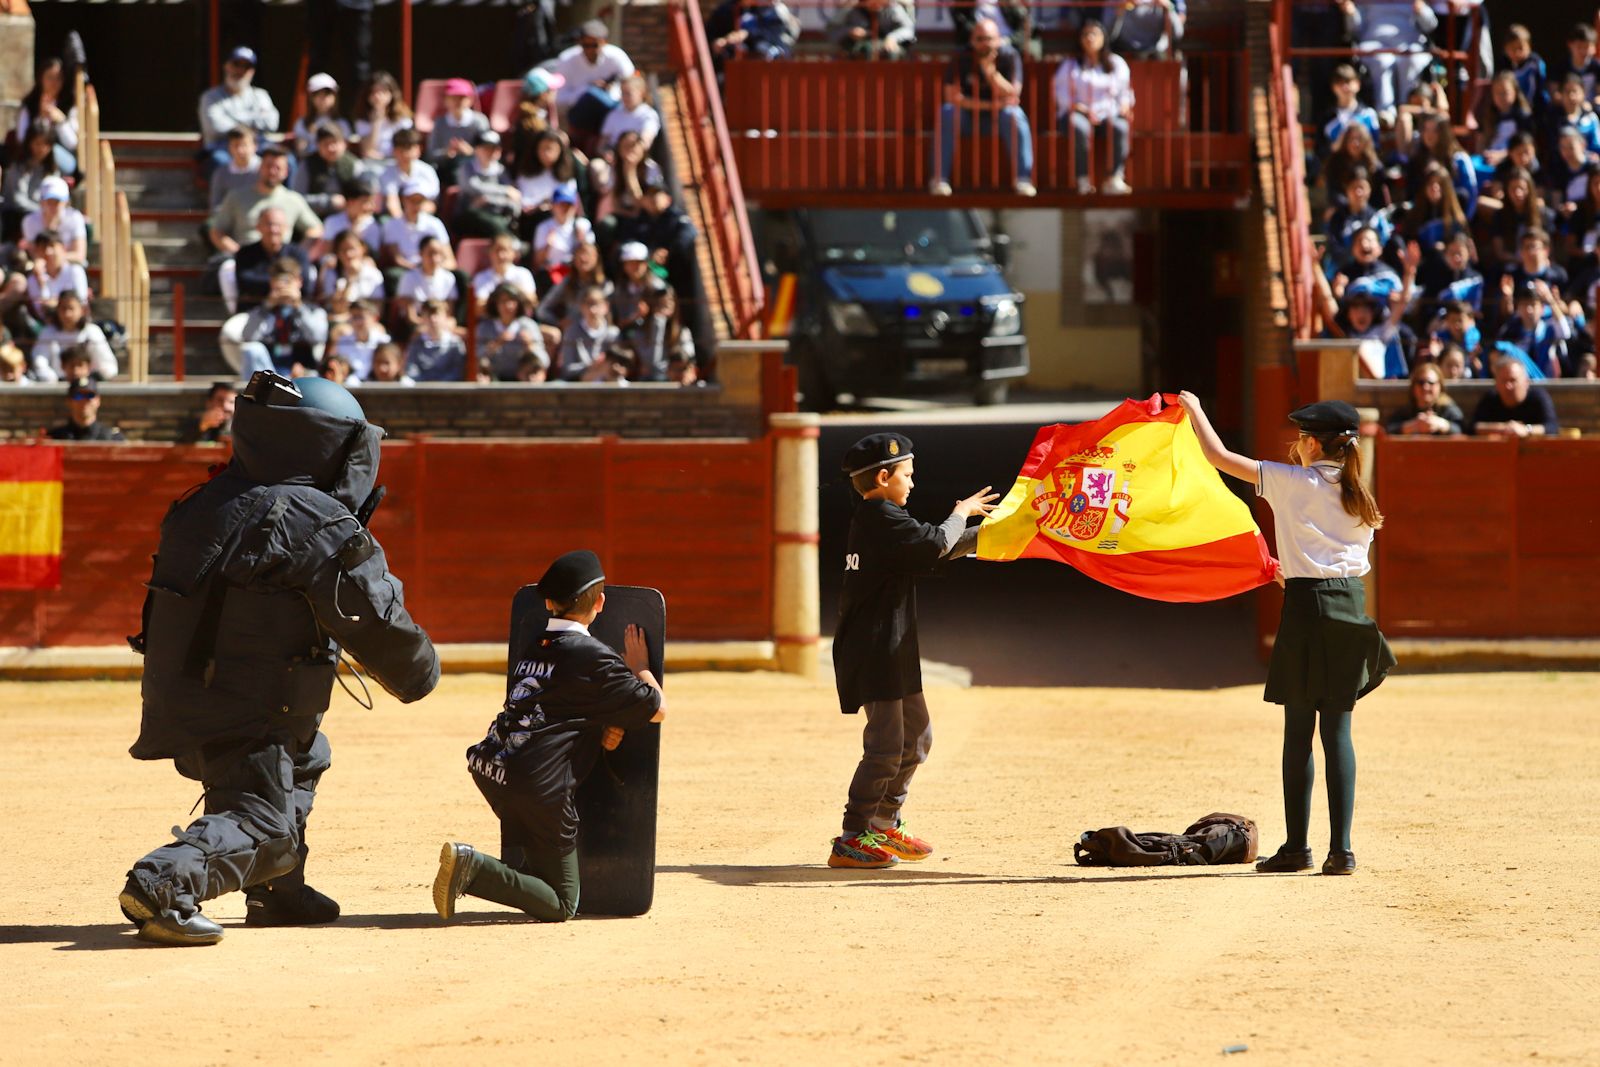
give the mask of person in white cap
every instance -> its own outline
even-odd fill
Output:
[[[61,241],[65,260],[74,263],[85,263],[87,254],[87,229],[84,216],[69,204],[69,188],[63,178],[50,175],[39,184],[39,208],[25,216],[22,223],[22,240],[30,244],[45,230],[54,231]]]
[[[252,49],[242,46],[233,50],[225,63],[223,83],[208,90],[201,97],[199,107],[200,134],[212,167],[225,165],[228,161],[225,137],[236,126],[244,125],[263,135],[277,132],[280,120],[279,112],[267,90],[252,85],[257,62],[256,54]]]
[[[449,267],[454,268],[453,255],[448,254],[449,238],[443,223],[432,213],[424,210],[429,199],[423,186],[413,179],[402,183],[399,190],[401,214],[387,219],[381,227],[381,251],[384,265],[393,270],[392,281],[398,283],[400,275],[420,265],[420,244],[424,237],[433,236],[444,243]]]
[[[296,121],[291,134],[297,152],[303,156],[309,155],[315,148],[316,131],[319,126],[328,125],[338,128],[346,142],[351,140],[353,131],[349,123],[339,114],[338,83],[329,73],[315,73],[307,80],[306,114]]]
[[[650,269],[648,248],[641,242],[632,241],[624,243],[619,251],[620,277],[615,283],[610,299],[612,323],[625,330],[648,313],[648,301],[653,293],[666,288],[665,282]]]

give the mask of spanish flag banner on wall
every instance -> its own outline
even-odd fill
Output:
[[[60,587],[62,531],[63,469],[63,447],[44,446],[0,446],[0,589],[54,589]]]
[[[1173,396],[1154,395],[1145,401],[1128,400],[1095,423],[1046,426],[1037,434],[1015,485],[979,530],[977,557],[998,561],[1039,557],[1063,562],[1116,589],[1153,599],[1181,602],[1213,601],[1271,582],[1277,566],[1246,504],[1228,489],[1205,457],[1187,417]]]

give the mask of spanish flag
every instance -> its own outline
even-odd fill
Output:
[[[1228,489],[1205,457],[1185,413],[1172,396],[1155,395],[1144,401],[1128,400],[1095,423],[1047,426],[1038,432],[1014,487],[979,529],[978,558],[999,561],[1039,557],[1067,563],[1106,585],[1147,598],[1179,602],[1209,601],[1235,595],[1273,580],[1277,565],[1246,504]]]
[[[61,565],[63,480],[63,448],[59,446],[0,446],[0,589],[54,589],[60,587]]]

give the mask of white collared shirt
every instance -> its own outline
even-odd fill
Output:
[[[557,617],[548,620],[546,628],[547,632],[577,632],[587,636],[591,636],[588,627],[584,624],[573,620]]]
[[[1130,71],[1123,57],[1113,54],[1109,57],[1111,70],[1107,71],[1098,64],[1085,67],[1077,58],[1068,58],[1062,62],[1053,80],[1054,98],[1058,117],[1068,115],[1076,104],[1087,104],[1093,121],[1100,122],[1120,115],[1123,109],[1134,106],[1135,98],[1130,86]]]
[[[1360,577],[1370,570],[1368,554],[1374,530],[1343,509],[1340,481],[1341,465],[1322,460],[1307,467],[1261,460],[1256,493],[1272,507],[1279,560],[1285,577],[1322,579]]]

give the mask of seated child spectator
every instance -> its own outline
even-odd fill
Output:
[[[1387,433],[1401,435],[1460,435],[1463,431],[1464,415],[1459,407],[1443,390],[1444,377],[1436,363],[1420,361],[1411,371],[1407,404],[1392,416],[1386,425]]]
[[[206,152],[204,157],[207,171],[227,164],[229,157],[226,142],[228,132],[241,125],[264,137],[277,131],[280,120],[279,112],[267,91],[252,84],[257,62],[255,52],[247,47],[234,48],[225,63],[223,83],[206,91],[199,101],[199,117],[201,140]]]
[[[461,188],[456,228],[459,235],[473,237],[492,237],[510,234],[521,213],[521,195],[500,161],[502,148],[500,135],[492,130],[484,130],[477,135],[472,154],[457,170],[458,182]]]
[[[567,381],[592,380],[604,373],[605,367],[595,367],[596,362],[603,362],[604,353],[620,339],[620,332],[610,321],[608,300],[604,289],[591,285],[581,293],[578,302],[579,316],[564,329],[556,366],[558,379]]]
[[[384,161],[393,157],[393,139],[398,130],[413,128],[412,110],[405,104],[398,82],[387,71],[376,71],[362,94],[362,105],[358,111],[355,132],[358,156],[370,164],[369,169],[380,174],[384,168]]]
[[[1439,343],[1442,361],[1443,352],[1454,346],[1462,352],[1464,358],[1463,377],[1483,377],[1487,375],[1488,369],[1484,359],[1482,334],[1476,324],[1476,315],[1473,307],[1462,300],[1444,305],[1433,336]]]
[[[1481,398],[1470,421],[1469,432],[1475,435],[1506,437],[1553,436],[1560,432],[1555,406],[1549,394],[1540,387],[1531,385],[1526,365],[1517,358],[1500,358],[1493,367],[1494,390]]]
[[[457,382],[465,380],[466,352],[448,304],[439,300],[428,300],[419,309],[420,326],[412,336],[406,351],[406,374],[417,382]]]
[[[248,127],[239,126],[227,132],[225,140],[227,162],[213,170],[210,177],[208,205],[212,211],[219,207],[225,196],[235,189],[247,189],[256,185],[260,161],[257,151],[256,132]]]
[[[1414,350],[1415,338],[1408,327],[1392,311],[1392,301],[1386,301],[1366,285],[1358,285],[1343,298],[1331,329],[1332,335],[1365,342],[1359,349],[1361,377],[1394,379],[1407,377],[1410,351]]]
[[[421,239],[419,246],[419,266],[405,273],[396,288],[394,300],[396,320],[404,318],[417,325],[425,306],[431,303],[441,303],[453,309],[459,302],[462,294],[458,274],[445,265],[449,243],[429,235]]]
[[[314,128],[314,148],[297,169],[291,184],[305,199],[315,213],[325,219],[343,212],[346,207],[345,189],[362,174],[361,164],[347,149],[345,135],[337,126],[325,124]]]
[[[518,153],[512,164],[512,180],[519,193],[522,214],[517,233],[527,243],[532,240],[535,228],[548,216],[557,190],[566,189],[577,200],[577,164],[563,134],[554,129],[541,132],[532,142],[531,150]]]
[[[1587,277],[1593,275],[1600,266],[1600,203],[1600,170],[1589,172],[1585,193],[1567,214],[1563,227],[1562,258],[1571,268],[1569,277]]]
[[[1460,346],[1448,344],[1443,349],[1437,361],[1440,374],[1446,382],[1462,380],[1469,378],[1468,366],[1466,356]]]
[[[21,226],[22,241],[32,243],[45,230],[53,231],[62,242],[64,258],[71,263],[87,264],[87,221],[81,212],[70,205],[70,195],[66,182],[59,177],[54,176],[43,179],[38,188],[39,203],[37,208],[23,218]]]
[[[185,444],[208,443],[220,443],[231,439],[231,424],[236,404],[236,389],[230,381],[215,381],[210,387],[202,410],[180,435],[178,443]]]
[[[1546,82],[1547,68],[1542,58],[1533,50],[1531,32],[1522,24],[1512,24],[1509,28],[1503,43],[1501,56],[1496,60],[1496,73],[1507,73],[1512,76],[1521,95],[1535,107],[1542,106],[1546,98]]]
[[[1557,137],[1558,154],[1546,171],[1546,186],[1550,194],[1550,203],[1558,218],[1564,219],[1572,215],[1586,195],[1591,176],[1600,172],[1600,164],[1590,157],[1584,135],[1572,127],[1565,127]]]
[[[1347,287],[1359,278],[1368,280],[1369,290],[1385,301],[1401,288],[1400,277],[1381,258],[1383,247],[1377,232],[1370,227],[1358,231],[1352,241],[1350,258],[1340,265],[1332,279],[1332,294],[1335,299],[1342,299]]]
[[[1350,125],[1358,123],[1367,127],[1370,141],[1375,142],[1381,134],[1377,113],[1359,99],[1360,80],[1356,69],[1348,63],[1342,63],[1334,68],[1330,84],[1335,101],[1331,109],[1322,118],[1316,130],[1316,157],[1320,162],[1328,159]]]
[[[0,386],[25,386],[34,384],[34,379],[29,377],[26,370],[27,361],[22,352],[0,328]]]
[[[1591,22],[1576,22],[1569,30],[1566,36],[1566,56],[1552,65],[1550,71],[1550,82],[1560,86],[1567,77],[1576,76],[1582,85],[1583,99],[1592,102],[1600,95],[1600,61],[1596,55],[1596,28]]]
[[[600,130],[600,144],[603,149],[612,149],[624,132],[638,133],[647,151],[653,143],[661,128],[660,116],[647,100],[647,85],[644,77],[636,73],[622,80],[619,105],[606,116]]]
[[[267,299],[248,313],[239,333],[239,369],[244,379],[260,370],[271,370],[288,377],[298,377],[314,373],[319,364],[318,351],[325,343],[328,333],[327,316],[321,309],[302,300],[302,267],[296,260],[284,258],[275,265],[271,274],[271,286]]]
[[[1402,219],[1400,229],[1411,239],[1417,242],[1428,259],[1442,258],[1445,244],[1455,236],[1470,234],[1469,216],[1459,201],[1448,170],[1438,163],[1430,163],[1421,180],[1415,201]]]
[[[520,293],[524,299],[531,302],[536,299],[536,289],[532,272],[517,263],[520,247],[516,237],[506,233],[497,236],[492,240],[489,250],[489,265],[472,277],[471,286],[474,298],[481,307],[486,304],[491,293],[500,287],[509,285]]]
[[[727,60],[735,57],[769,61],[792,58],[801,30],[799,21],[782,0],[722,0],[708,15],[705,27],[713,59],[719,71]]]
[[[306,90],[306,113],[295,122],[290,137],[296,152],[303,156],[309,155],[315,148],[315,132],[319,126],[327,125],[336,128],[345,142],[351,142],[353,135],[352,126],[339,114],[337,81],[328,73],[316,73],[308,79]]]
[[[372,258],[367,246],[353,231],[345,230],[334,240],[334,263],[320,272],[318,283],[318,302],[333,316],[345,316],[356,301],[381,301],[384,296],[384,277]]]
[[[1493,267],[1508,268],[1518,260],[1518,248],[1529,233],[1547,235],[1554,227],[1554,212],[1546,207],[1529,173],[1519,170],[1512,173],[1506,181],[1504,205],[1494,214],[1487,227],[1491,240],[1491,260]],[[1548,249],[1548,237],[1543,235],[1541,242]]]
[[[88,319],[85,302],[77,292],[69,290],[60,294],[42,332],[34,343],[31,353],[31,373],[34,381],[53,382],[63,378],[62,353],[74,348],[90,357],[90,375],[101,381],[115,378],[118,372],[118,362],[101,328]]]
[[[537,308],[535,317],[545,328],[547,349],[559,347],[561,333],[577,319],[579,312],[580,295],[591,286],[599,287],[609,297],[614,288],[603,267],[598,247],[590,242],[576,248],[569,273],[556,285],[549,289]]]
[[[386,343],[378,347],[374,352],[369,382],[410,386],[415,385],[415,380],[405,372],[405,363],[404,356],[399,346],[393,343]]]
[[[1481,95],[1477,109],[1469,117],[1468,127],[1478,131],[1478,154],[1474,159],[1480,181],[1489,178],[1500,163],[1504,161],[1513,136],[1519,133],[1534,134],[1535,120],[1532,105],[1519,86],[1516,77],[1508,70],[1494,76],[1487,93]]]
[[[510,149],[513,160],[522,158],[532,146],[533,140],[538,134],[555,126],[557,113],[556,93],[566,82],[558,73],[535,67],[524,76],[520,101]]]
[[[670,192],[662,185],[649,185],[640,201],[641,213],[635,217],[619,219],[614,232],[616,242],[624,244],[633,240],[642,243],[650,250],[652,263],[664,269],[669,283],[681,293],[693,292],[696,281],[693,255],[697,231],[685,212],[674,203]]]
[[[1409,146],[1405,172],[1408,198],[1417,199],[1432,166],[1439,166],[1443,168],[1465,215],[1470,216],[1477,210],[1478,182],[1472,160],[1456,141],[1448,114],[1433,114],[1424,117],[1420,124],[1417,139]]]
[[[550,217],[541,222],[535,231],[532,245],[534,270],[542,272],[557,283],[564,276],[572,260],[574,250],[580,243],[593,243],[594,237],[590,221],[579,214],[575,194],[564,185],[556,189],[552,197]]]
[[[360,174],[353,178],[344,188],[345,202],[344,208],[326,218],[322,239],[315,247],[314,255],[325,261],[332,255],[336,239],[346,231],[352,232],[362,241],[373,257],[378,257],[382,246],[382,223],[378,216],[380,203],[377,180],[368,174]]]
[[[391,342],[391,337],[381,323],[378,305],[373,300],[363,299],[350,304],[347,320],[333,327],[329,335],[327,351],[345,360],[350,373],[357,382],[367,380],[371,375],[374,356],[378,348]]]
[[[1570,285],[1568,275],[1564,268],[1551,260],[1551,244],[1548,232],[1542,229],[1529,229],[1522,233],[1518,243],[1516,260],[1501,278],[1501,312],[1507,315],[1511,313],[1514,293],[1534,282],[1546,283],[1558,298],[1563,296]]]
[[[682,384],[692,384],[698,378],[695,372],[696,354],[692,334],[679,321],[676,293],[667,286],[647,294],[645,298],[645,313],[625,329],[623,340],[634,354],[637,364],[633,379],[641,381],[676,381]]]
[[[524,353],[518,365],[516,381],[527,384],[543,384],[547,379],[549,367],[547,359],[541,359],[539,355],[532,352]]]
[[[1404,146],[1413,144],[1420,123],[1426,118],[1435,115],[1448,115],[1452,113],[1449,98],[1442,85],[1434,82],[1421,82],[1413,86],[1407,98],[1399,107],[1394,126],[1394,144]]]
[[[60,57],[47,57],[37,65],[35,82],[32,88],[23,98],[15,115],[16,123],[14,133],[17,144],[25,142],[31,131],[38,130],[46,136],[59,173],[70,176],[77,173],[76,153],[79,146],[79,120],[75,97],[75,84],[70,82],[68,69]],[[82,66],[80,58],[75,65]]]
[[[850,59],[903,59],[915,41],[915,21],[909,9],[892,0],[857,0],[851,4],[841,6],[828,25],[827,35]]]
[[[441,191],[439,176],[432,166],[422,160],[423,134],[409,127],[394,133],[392,146],[393,158],[379,178],[380,191],[385,199],[388,215],[397,216],[402,213],[400,203],[402,186],[417,188],[430,201],[437,201]]]
[[[354,377],[349,361],[336,352],[325,355],[317,370],[318,376],[348,387],[359,384],[359,380]]]
[[[547,371],[550,362],[539,325],[531,318],[526,296],[513,285],[502,285],[492,291],[486,311],[477,326],[477,350],[480,361],[487,361],[493,379],[500,381],[519,381],[519,369],[527,356],[533,355]]]
[[[67,420],[48,430],[46,436],[51,440],[120,443],[126,440],[119,428],[100,421],[98,417],[100,402],[97,383],[91,377],[79,377],[69,383],[67,393]]]
[[[1345,128],[1323,170],[1323,179],[1330,208],[1335,209],[1344,206],[1343,195],[1352,174],[1360,170],[1376,183],[1371,189],[1372,202],[1380,208],[1389,205],[1388,188],[1379,180],[1383,172],[1381,164],[1374,147],[1375,143],[1365,124],[1353,123]]]
[[[84,304],[90,299],[90,291],[85,270],[82,266],[67,260],[63,243],[54,230],[44,230],[35,239],[32,269],[27,278],[27,296],[30,312],[36,320],[42,322],[52,317],[59,297],[68,292],[75,293]]]
[[[1600,153],[1600,119],[1595,112],[1580,76],[1573,74],[1553,84],[1551,105],[1547,113],[1548,154],[1553,157],[1559,153],[1558,138],[1569,128],[1579,132],[1585,155],[1592,156]]]
[[[477,92],[472,82],[463,78],[451,78],[445,85],[445,111],[436,118],[427,138],[426,157],[445,185],[457,184],[456,170],[464,160],[471,156],[478,137],[490,129],[488,118],[476,108]]]
[[[1492,212],[1503,206],[1506,186],[1510,178],[1520,170],[1530,175],[1537,183],[1542,170],[1534,135],[1528,132],[1518,132],[1512,136],[1503,159],[1490,170],[1487,180],[1480,187],[1480,208],[1479,217],[1483,217],[1485,208]]]
[[[619,253],[620,275],[610,295],[611,321],[620,329],[625,330],[647,313],[646,301],[650,294],[667,288],[666,283],[650,269],[649,250],[640,242],[630,242],[622,246]]]
[[[1425,257],[1419,276],[1425,311],[1449,302],[1464,302],[1475,311],[1482,307],[1484,281],[1482,275],[1473,266],[1476,253],[1471,237],[1464,233],[1456,233],[1446,242],[1441,257]]]
[[[596,198],[596,217],[602,221],[597,229],[608,234],[615,227],[617,218],[635,216],[641,211],[639,204],[646,186],[664,183],[662,172],[656,161],[647,157],[642,140],[637,133],[630,131],[621,135],[614,149],[605,156],[597,156],[590,164],[590,187]]]
[[[1562,302],[1545,281],[1527,281],[1516,290],[1513,316],[1509,318],[1500,331],[1499,340],[1514,346],[1527,356],[1529,375],[1534,378],[1553,378],[1572,374],[1575,368],[1568,358],[1568,343],[1574,336],[1572,321],[1567,317]]]
[[[431,237],[443,243],[448,251],[449,236],[442,222],[433,214],[424,210],[429,201],[426,191],[413,180],[401,186],[401,214],[386,220],[381,227],[382,254],[384,263],[397,272],[394,280],[398,282],[399,273],[418,267],[420,246],[424,238]],[[447,262],[453,266],[453,256],[447,255]]]
[[[59,169],[51,150],[50,131],[35,126],[21,144],[15,159],[6,163],[0,182],[0,242],[14,241],[20,231],[22,220],[39,209],[39,197],[42,184],[52,178],[59,177]]]

